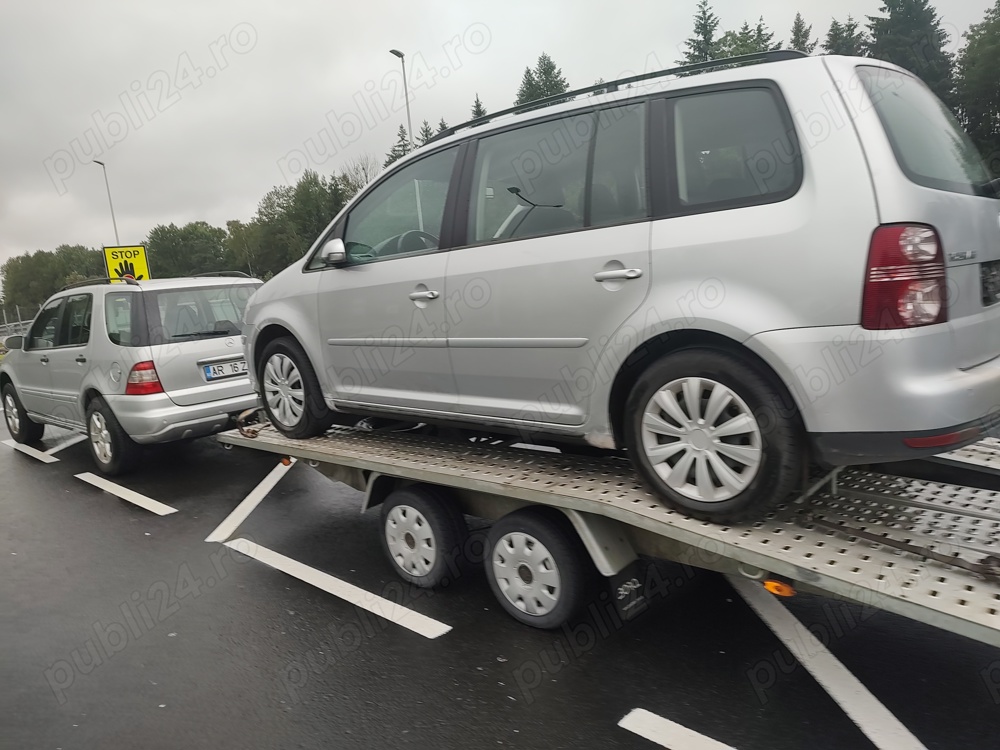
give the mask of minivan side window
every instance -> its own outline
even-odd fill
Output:
[[[594,116],[588,113],[549,121],[485,137],[479,141],[470,199],[468,238],[470,244],[522,238],[570,231],[584,227],[584,206],[588,153],[593,132]]]
[[[790,125],[784,120],[776,95],[766,88],[745,88],[682,96],[673,101],[674,142],[672,146],[676,162],[676,193],[683,213],[719,210],[779,201],[790,197],[798,188],[801,178],[801,156]]]
[[[40,311],[31,327],[28,338],[28,349],[34,349],[53,348],[56,344],[59,318],[65,298],[60,298],[49,303]]]
[[[348,213],[343,238],[350,263],[362,263],[385,259],[389,257],[434,251],[439,247],[445,205],[458,147],[453,147],[406,165],[383,181],[361,199]]]
[[[647,217],[647,204],[645,146],[645,104],[639,103],[600,111],[594,152],[590,202],[589,225],[597,226],[623,223]]]
[[[132,342],[132,302],[134,298],[134,293],[119,293],[117,294],[108,294],[105,298],[105,316],[106,328],[109,340],[114,344],[120,346],[129,346]]]
[[[73,295],[67,298],[56,346],[80,346],[85,345],[89,342],[91,322],[92,294]]]

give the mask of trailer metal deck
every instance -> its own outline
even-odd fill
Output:
[[[234,430],[218,435],[222,443],[298,458],[315,466],[330,465],[435,484],[603,516],[659,541],[666,557],[699,567],[726,569],[719,561],[736,566],[749,576],[766,572],[795,581],[797,587],[895,613],[1000,647],[1000,559],[1000,513],[1000,493],[975,488],[902,478],[855,469],[842,469],[756,523],[726,526],[697,521],[669,509],[642,487],[628,462],[618,457],[598,458],[436,438],[408,432],[376,432],[336,427],[324,436],[303,441],[286,438],[269,426],[252,438]],[[1000,440],[986,446],[1000,467]]]

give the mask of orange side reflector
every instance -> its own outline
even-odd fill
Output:
[[[770,579],[766,579],[763,584],[766,590],[777,596],[784,597],[793,597],[796,593],[795,589],[789,584],[781,581]]]
[[[283,465],[288,466],[291,464],[291,458],[289,457],[282,457],[280,460]]]

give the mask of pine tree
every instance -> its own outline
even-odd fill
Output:
[[[590,96],[597,96],[606,93],[608,89],[600,89],[591,93]],[[604,79],[602,77],[595,80],[594,85],[599,86],[605,83]]]
[[[746,21],[738,32],[729,31],[724,34],[717,43],[717,49],[720,58],[740,56],[780,49],[783,46],[781,42],[774,43],[774,33],[770,31],[764,22],[763,18],[760,18],[756,26],[752,27]]]
[[[540,98],[538,85],[532,70],[526,66],[514,105],[516,106],[521,105]]]
[[[438,126],[437,133],[440,133],[448,129],[448,125],[442,116],[439,122]]]
[[[818,40],[811,40],[813,27],[810,25],[807,26],[801,14],[797,12],[791,32],[790,48],[794,50],[798,50],[812,55],[818,45]]]
[[[515,105],[521,105],[539,99],[564,93],[569,89],[569,84],[563,76],[561,71],[548,54],[543,52],[539,57],[534,70],[526,67],[519,89]]]
[[[418,133],[418,140],[420,145],[423,145],[434,136],[434,132],[429,123],[425,118]]]
[[[471,115],[472,119],[476,119],[484,117],[487,115],[487,111],[480,99],[477,92],[476,97],[471,109]]]
[[[885,16],[869,16],[869,32],[871,36],[870,56],[901,66],[922,78],[936,95],[949,104],[954,104],[954,56],[946,50],[950,35],[941,27],[941,18],[928,0],[883,0],[881,11]]]
[[[397,132],[397,141],[387,155],[382,168],[386,168],[410,152],[410,144],[407,129],[401,124]]]
[[[987,163],[994,177],[1000,177],[1000,76],[996,75],[1000,67],[1000,0],[989,10],[981,23],[972,25],[966,35],[967,43],[959,55],[957,63],[957,103],[961,121],[981,151],[987,158]]]
[[[697,12],[694,17],[694,35],[685,42],[687,49],[682,60],[676,61],[681,65],[689,65],[711,60],[716,57],[718,51],[716,34],[720,25],[720,19],[713,11],[708,0],[700,0]]]
[[[835,20],[832,23],[822,47],[826,54],[850,56],[863,56],[867,54],[870,42],[865,32],[851,15],[848,15],[846,23],[841,23]]]

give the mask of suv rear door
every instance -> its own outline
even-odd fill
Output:
[[[248,378],[241,337],[241,322],[247,301],[259,283],[219,284],[162,289],[147,288],[143,291],[153,362],[162,386],[172,401],[182,407],[246,395],[251,389]]]
[[[932,226],[937,232],[943,246],[948,286],[948,324],[954,332],[954,351],[950,353],[959,369],[968,369],[1000,356],[1000,201],[984,195],[984,184],[990,177],[975,147],[950,112],[919,79],[905,72],[875,65],[857,66],[856,74],[870,103],[863,102],[855,118],[870,160],[883,224],[918,223]],[[859,89],[856,79],[841,90],[848,92]]]
[[[51,381],[51,400],[48,407],[49,416],[62,423],[83,424],[80,395],[84,378],[88,370],[87,350],[91,335],[91,325],[93,298],[92,293],[80,293],[66,296],[54,349],[48,355],[50,361],[48,365]]]

